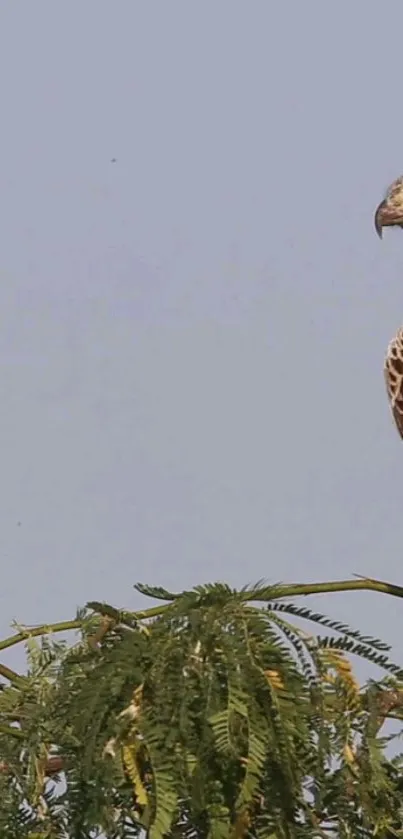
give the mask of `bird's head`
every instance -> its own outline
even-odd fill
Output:
[[[388,226],[398,226],[403,227],[403,177],[398,177],[388,189],[385,197],[381,202],[376,209],[374,219],[375,228],[379,237],[382,238],[383,227]]]

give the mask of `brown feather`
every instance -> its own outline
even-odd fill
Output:
[[[398,177],[391,185],[388,189],[384,200],[378,206],[375,212],[374,223],[378,234],[382,239],[382,227],[403,226],[403,177]]]
[[[387,350],[384,367],[384,373],[388,397],[398,432],[403,440],[403,328],[400,328],[395,337],[390,343]]]

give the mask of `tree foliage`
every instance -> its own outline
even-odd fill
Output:
[[[70,647],[43,630],[20,630],[19,639],[26,638],[29,669],[24,677],[0,665],[4,681],[0,696],[0,836],[69,839],[104,835],[115,839],[146,834],[151,839],[204,837],[208,839],[286,839],[337,835],[341,837],[403,836],[402,805],[403,776],[400,757],[389,758],[382,726],[387,718],[401,716],[403,673],[390,659],[387,644],[285,599],[284,587],[260,585],[236,591],[223,584],[212,584],[179,594],[139,585],[138,590],[162,603],[140,614],[121,611],[106,604],[90,603],[71,625],[80,629],[80,640]],[[353,671],[349,655],[359,656],[382,668],[385,676],[360,688]]]

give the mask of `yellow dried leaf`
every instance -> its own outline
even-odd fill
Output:
[[[284,683],[278,671],[274,670],[265,670],[265,674],[272,688],[277,689],[284,689]]]
[[[132,744],[130,745],[124,745],[122,748],[123,761],[133,786],[137,802],[141,806],[146,806],[148,799],[146,790],[141,779],[137,763],[136,746]]]
[[[353,751],[349,744],[345,744],[343,751],[344,757],[347,763],[351,764],[349,765],[355,764],[356,760],[355,761],[355,756]]]

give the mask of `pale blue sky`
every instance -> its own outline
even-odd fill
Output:
[[[0,633],[5,634],[12,619],[33,622],[70,618],[87,599],[102,599],[131,609],[145,602],[130,588],[137,579],[178,589],[218,578],[238,586],[265,577],[272,582],[350,577],[353,571],[403,583],[403,446],[388,411],[382,371],[385,346],[403,320],[403,232],[388,230],[380,243],[373,228],[373,211],[389,182],[403,171],[402,2],[287,2],[86,0],[66,3],[2,1],[0,12],[1,191],[0,326],[0,548],[3,563]],[[391,640],[403,628],[403,602],[363,593],[317,600],[311,604]]]

